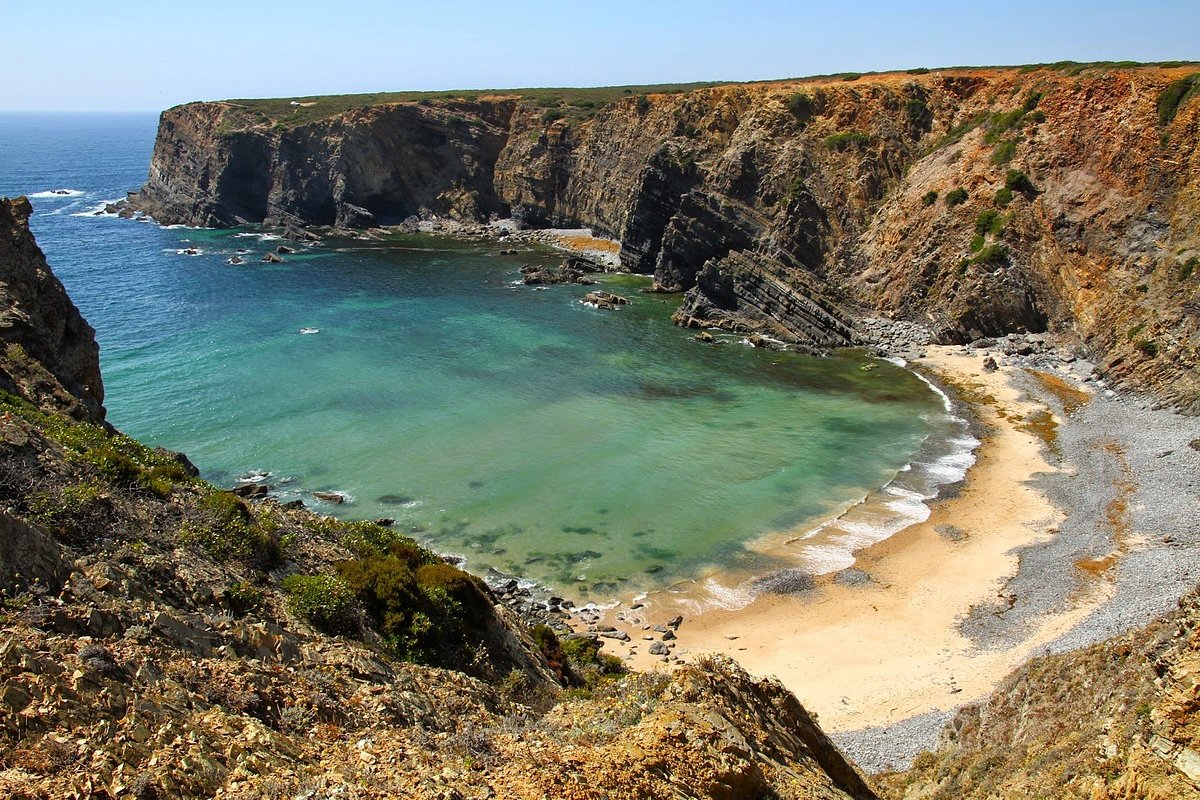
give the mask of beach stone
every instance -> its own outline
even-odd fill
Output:
[[[845,586],[862,586],[867,585],[873,582],[872,576],[868,573],[860,569],[851,567],[840,571],[835,575],[834,580],[837,584]]]
[[[664,656],[669,654],[669,649],[663,642],[655,641],[649,646],[649,652],[651,655]]]
[[[237,486],[229,490],[230,493],[238,497],[249,499],[256,499],[264,497],[269,493],[269,487],[264,484],[252,484],[254,483]]]
[[[322,491],[314,491],[310,494],[315,498],[322,501],[334,504],[343,504],[346,498],[342,495],[334,492]]]
[[[672,630],[669,629],[662,633],[662,641],[668,641],[672,640],[676,638],[676,633]]]
[[[985,372],[994,372],[999,368],[994,357],[989,355],[983,361],[982,367]]]
[[[394,518],[385,518],[379,518],[375,520],[375,524],[384,527],[391,527],[396,523]]]
[[[615,630],[613,631],[604,631],[600,632],[600,636],[624,642],[630,641],[629,635],[623,631]]]
[[[764,592],[782,595],[799,594],[813,590],[815,585],[812,575],[801,569],[785,569],[760,577],[754,581],[755,588]]]
[[[953,541],[958,541],[967,538],[968,534],[960,528],[954,525],[948,524],[940,524],[935,527],[935,531],[943,538]]]
[[[283,260],[277,255],[271,252],[269,252],[263,256],[262,261],[268,263],[282,263]]]
[[[684,619],[683,615],[679,615],[666,622],[667,626],[674,629],[678,629],[682,623]]]

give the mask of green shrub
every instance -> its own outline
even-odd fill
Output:
[[[937,191],[929,191],[921,198],[922,206],[927,207],[932,206],[937,200],[939,195]]]
[[[923,96],[916,94],[908,99],[905,106],[905,110],[906,118],[909,124],[915,127],[923,128],[927,126],[931,120],[930,112],[926,100]]]
[[[860,149],[870,142],[870,137],[868,134],[856,131],[848,131],[834,134],[826,138],[825,143],[829,149],[839,152],[843,152],[852,148],[856,149]]]
[[[200,496],[194,508],[189,511],[180,527],[180,538],[182,542],[199,546],[217,561],[239,561],[264,569],[274,568],[283,562],[292,540],[291,535],[285,535],[274,512],[264,507],[256,516],[243,500],[226,491],[207,491]]]
[[[947,206],[953,207],[964,203],[968,198],[968,193],[963,187],[958,187],[945,195],[945,202]]]
[[[1020,170],[1010,169],[1007,173],[1005,179],[1005,187],[1011,191],[1029,195],[1037,194],[1037,189],[1027,175]]]
[[[564,651],[558,638],[552,628],[543,624],[536,624],[530,631],[531,637],[551,668],[562,684],[567,685],[578,682],[571,670],[568,657]]]
[[[101,536],[111,536],[116,519],[111,499],[105,494],[105,487],[94,481],[86,481],[41,491],[31,491],[25,497],[25,504],[30,521],[53,530],[62,538],[81,540],[94,539]]]
[[[542,119],[543,123],[551,123],[565,117],[565,112],[557,108],[553,108],[543,112]]]
[[[289,609],[296,615],[305,619],[317,629],[332,634],[347,633],[355,628],[355,593],[349,585],[339,577],[327,575],[292,575],[283,579],[280,586],[289,597]]]
[[[335,535],[344,546],[358,556],[379,555],[386,553],[392,544],[404,540],[411,541],[394,531],[369,521],[336,522],[329,532]]]
[[[1179,280],[1186,280],[1192,277],[1197,267],[1200,266],[1200,258],[1196,257],[1191,257],[1179,267],[1177,272]]]
[[[1001,141],[995,146],[990,161],[996,165],[1001,165],[1010,162],[1014,157],[1016,152],[1017,142],[1012,139],[1006,139]]]
[[[816,104],[813,98],[805,92],[796,92],[788,96],[786,101],[786,105],[790,113],[801,123],[806,124],[815,116],[816,110]]]
[[[807,185],[803,177],[797,175],[792,179],[785,196],[785,201],[791,203],[808,191]]]
[[[264,593],[259,589],[251,584],[243,582],[236,582],[223,591],[223,596],[226,604],[235,616],[242,616],[260,607],[264,598]]]
[[[958,142],[968,133],[987,121],[990,116],[987,112],[980,112],[956,126],[952,127],[931,149],[936,150]]]
[[[147,447],[131,438],[94,424],[72,420],[40,411],[29,402],[8,392],[0,391],[0,411],[10,413],[34,425],[49,439],[65,449],[68,460],[91,470],[120,489],[147,492],[165,498],[176,485],[196,482],[183,466],[168,454]],[[24,355],[23,348],[9,346],[5,352],[11,358],[18,359]]]
[[[349,587],[395,656],[415,661],[461,667],[467,662],[463,651],[479,641],[485,621],[491,617],[491,604],[480,580],[444,562],[410,542],[398,541],[391,544],[386,555],[372,555],[339,563],[336,567],[337,574]]]
[[[1001,208],[1006,208],[1011,202],[1013,198],[1013,191],[1006,186],[998,189],[994,197],[994,203]]]
[[[969,248],[972,253],[977,253],[985,246],[985,239],[983,235],[977,234],[971,240],[969,244]]]
[[[1001,243],[995,243],[982,248],[971,260],[971,263],[982,265],[1002,266],[1007,264],[1009,260],[1009,251],[1007,246]]]
[[[651,104],[647,96],[643,94],[644,95],[638,95],[635,101],[635,109],[638,114],[644,116],[651,108]]]
[[[1174,119],[1182,105],[1200,92],[1200,72],[1174,81],[1167,86],[1160,95],[1157,102],[1157,111],[1159,124],[1163,126],[1169,125]]]
[[[931,70],[928,68],[920,67],[906,70],[906,73],[912,75],[921,75],[928,74]]]
[[[1159,353],[1159,347],[1153,340],[1143,339],[1137,343],[1137,348],[1142,354],[1148,358],[1155,358]]]
[[[1040,124],[1046,121],[1046,116],[1044,112],[1038,110],[1028,114],[1027,119],[1032,122]]]
[[[1143,322],[1137,324],[1127,332],[1127,340],[1132,341],[1145,329],[1147,323]]]
[[[584,637],[563,639],[561,646],[573,670],[587,689],[591,690],[624,674],[628,671],[621,659],[610,654],[601,652],[601,645],[599,641]]]
[[[1007,221],[1006,217],[994,209],[985,209],[977,215],[975,222],[975,232],[980,235],[985,235],[998,236],[1002,234]]]

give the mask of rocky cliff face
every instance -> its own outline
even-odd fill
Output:
[[[1076,333],[1113,379],[1156,390],[1168,403],[1200,411],[1195,294],[1200,253],[1200,106],[1177,88],[1193,74],[1186,68],[1095,68],[1089,69],[956,70],[722,87],[613,101],[588,120],[548,119],[541,107],[515,97],[425,100],[361,108],[299,125],[246,115],[230,103],[189,104],[164,113],[148,184],[134,202],[166,222],[217,225],[251,222],[370,226],[424,211],[467,219],[509,214],[532,225],[586,225],[621,241],[621,262],[630,270],[653,274],[660,290],[689,292],[679,321],[767,333],[824,347],[870,339],[853,324],[867,314],[920,322],[942,342],[1050,328]]]
[[[1007,678],[987,702],[963,709],[943,732],[937,752],[921,754],[910,771],[880,779],[889,797],[929,800],[1008,797],[1086,798],[1090,800],[1200,797],[1200,730],[1196,726],[1197,672],[1200,667],[1200,600],[1194,592],[1181,600],[1177,611],[1149,626],[1076,652],[1036,659]]]
[[[14,798],[321,797],[508,798],[761,797],[871,800],[875,795],[795,698],[776,682],[755,680],[730,662],[716,660],[673,675],[627,675],[617,658],[604,659],[590,638],[560,643],[548,628],[530,630],[500,606],[485,585],[381,525],[341,522],[266,500],[255,502],[206,484],[180,455],[147,448],[103,425],[95,342],[26,229],[28,202],[0,200],[0,341],[0,544],[0,795]]]
[[[100,422],[104,419],[103,389],[99,366],[99,348],[90,325],[84,320],[59,281],[50,270],[28,227],[31,206],[26,198],[0,199],[0,338],[6,357],[0,367],[0,387],[38,404],[49,405],[68,412],[77,419]]]

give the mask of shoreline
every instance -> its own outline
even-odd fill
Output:
[[[933,747],[938,731],[959,706],[984,699],[1007,674],[1034,655],[1079,647],[1145,623],[1165,610],[1200,578],[1200,536],[1179,497],[1165,497],[1165,519],[1153,519],[1163,541],[1148,536],[1141,490],[1155,487],[1172,496],[1172,479],[1146,481],[1142,473],[1174,464],[1164,456],[1179,455],[1194,474],[1197,454],[1185,445],[1200,438],[1200,425],[1132,396],[1117,397],[1092,375],[1091,365],[1057,351],[1029,358],[1023,336],[976,349],[938,346],[909,366],[955,392],[987,431],[966,481],[948,485],[930,502],[930,517],[858,552],[853,569],[794,583],[791,593],[765,594],[737,612],[712,610],[693,616],[664,599],[662,590],[589,615],[572,608],[566,621],[581,635],[602,636],[606,651],[624,657],[638,670],[670,666],[646,651],[653,644],[669,647],[667,658],[685,661],[703,653],[728,653],[753,674],[777,676],[807,706],[843,749],[869,771],[907,764],[918,751]],[[610,267],[616,267],[615,241],[592,238],[588,230],[511,232],[502,224],[470,226],[446,225],[421,232],[454,238],[541,245],[594,257],[588,242],[606,241]],[[1103,420],[1120,417],[1111,429],[1098,428],[1110,439],[1101,481],[1091,486],[1098,467],[1086,455],[1097,449],[1088,427],[1072,418],[1094,414]],[[1038,385],[1029,368],[1050,369],[1068,388],[1094,384],[1093,398],[1074,410],[1063,393]],[[1109,530],[1108,512],[1117,499],[1129,510],[1124,532]],[[1121,464],[1132,475],[1128,497],[1116,498]],[[981,364],[990,355],[1002,364],[999,371],[985,374]],[[1072,481],[1086,485],[1084,503],[1066,488]],[[1193,503],[1200,497],[1194,480],[1186,486]],[[683,613],[682,625],[660,624]]]
[[[952,391],[970,409],[984,435],[966,479],[930,503],[930,517],[859,551],[852,570],[815,578],[791,594],[763,594],[738,611],[708,610],[682,621],[666,644],[677,661],[649,655],[647,637],[661,638],[650,623],[684,612],[664,592],[652,593],[636,607],[621,605],[596,620],[628,635],[629,642],[611,641],[605,647],[637,669],[662,669],[710,652],[731,655],[753,674],[776,677],[803,702],[847,753],[871,771],[906,765],[919,751],[932,748],[942,727],[959,707],[985,699],[1008,674],[1036,655],[1078,648],[1145,623],[1166,610],[1200,577],[1200,536],[1182,500],[1154,505],[1155,519],[1137,519],[1147,508],[1139,492],[1171,485],[1170,478],[1145,473],[1175,469],[1167,455],[1195,465],[1200,455],[1186,444],[1200,435],[1200,422],[1166,411],[1153,412],[1148,401],[1116,397],[1090,374],[1090,363],[1006,356],[999,350],[939,346],[912,365]],[[1003,363],[996,372],[985,372],[982,362],[990,356]],[[1113,508],[1129,509],[1129,519],[1113,518]],[[1087,496],[1067,499],[1064,486]],[[1145,534],[1154,530],[1171,532],[1156,539]],[[1097,427],[1085,417],[1112,422]],[[1200,499],[1194,480],[1188,494]]]
[[[931,501],[929,517],[857,552],[851,580],[839,580],[840,572],[813,578],[793,593],[763,593],[739,610],[710,609],[685,620],[676,632],[673,651],[684,660],[699,653],[720,652],[736,657],[751,673],[776,675],[834,733],[895,723],[932,710],[941,712],[982,697],[1034,648],[1057,637],[1094,607],[1098,597],[1046,622],[1025,642],[999,653],[980,653],[958,629],[960,620],[973,608],[994,602],[1017,569],[1015,550],[1052,537],[1062,516],[1046,497],[1028,485],[1036,474],[1057,469],[1043,455],[1040,441],[1015,421],[1040,409],[1008,384],[1008,368],[980,377],[996,408],[971,406],[987,431],[964,481],[957,490]],[[628,633],[631,642],[609,648],[636,668],[651,669],[664,663],[641,648],[646,620],[684,613],[678,597],[657,591],[642,601],[641,615],[612,610],[601,621]],[[937,348],[919,364],[950,385],[979,377],[946,348]],[[976,367],[983,355],[969,359]],[[998,507],[1004,522],[995,522]]]

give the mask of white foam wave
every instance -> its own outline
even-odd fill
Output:
[[[701,584],[705,594],[706,604],[712,607],[730,611],[740,610],[750,604],[756,597],[748,582],[735,587],[727,587],[720,583],[714,577],[709,577]]]
[[[842,546],[830,545],[808,545],[801,552],[807,569],[814,575],[819,575],[833,573],[850,567],[856,562],[851,552]]]
[[[117,199],[101,200],[93,204],[86,207],[81,211],[73,213],[70,216],[77,217],[105,217],[114,218],[118,215],[114,213],[108,213],[105,211],[106,207],[117,202],[118,198]]]
[[[62,199],[84,195],[86,192],[74,189],[56,189],[54,190],[48,190],[34,193],[27,195],[31,199]]]
[[[319,333],[321,329],[314,327],[305,327],[298,330],[301,335],[310,335]]]

